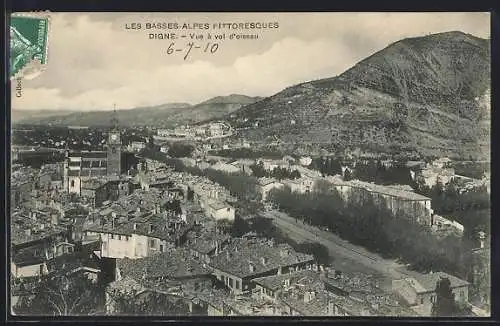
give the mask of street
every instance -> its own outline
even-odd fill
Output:
[[[343,270],[352,272],[356,271],[375,274],[382,276],[388,280],[398,279],[404,276],[399,270],[402,266],[391,260],[385,259],[374,253],[372,253],[361,247],[352,244],[342,239],[331,232],[322,230],[314,226],[303,224],[302,220],[297,220],[284,213],[277,211],[263,212],[262,216],[272,219],[274,224],[282,230],[286,235],[299,242],[317,242],[327,247],[331,256],[334,260],[334,265]]]

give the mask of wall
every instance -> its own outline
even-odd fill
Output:
[[[413,288],[408,284],[406,280],[402,279],[400,280],[393,280],[392,283],[392,289],[403,297],[408,303],[408,304],[412,305],[417,303],[417,294]]]
[[[125,236],[121,234],[120,238],[117,234],[101,233],[91,232],[87,232],[88,235],[100,234],[103,242],[102,245],[101,255],[104,257],[113,258],[123,258],[127,257],[131,258],[135,258],[135,244],[132,236],[129,236],[127,241]]]
[[[264,186],[261,186],[261,189],[262,201],[265,201],[267,198],[269,192],[273,189],[281,189],[285,186],[281,183],[275,182],[272,183]]]
[[[29,277],[39,276],[40,274],[40,268],[44,269],[42,270],[43,274],[47,274],[48,272],[47,268],[45,263],[40,263],[38,264],[30,265],[21,267],[17,266],[16,267],[14,263],[15,272],[14,276],[18,278]]]
[[[223,312],[217,308],[216,308],[209,304],[207,312],[208,316],[223,316]]]
[[[220,210],[215,210],[210,213],[212,213],[211,216],[217,220],[228,219],[226,220],[233,221],[235,218],[235,209],[229,206],[227,208],[219,209]]]
[[[454,293],[456,302],[464,302],[464,303],[469,301],[469,295],[468,286],[464,286],[462,287],[458,287],[453,289],[452,292]]]
[[[236,293],[242,293],[244,289],[243,288],[244,284],[242,279],[229,274],[217,269],[213,269],[213,275],[220,281],[224,284],[232,291]],[[239,287],[236,287],[236,281],[240,282],[238,283]],[[231,279],[232,281],[233,286],[231,286]]]
[[[80,177],[68,177],[68,192],[71,193],[75,193],[79,195],[80,195],[81,190],[81,182]],[[72,181],[74,181],[74,185],[72,188]]]

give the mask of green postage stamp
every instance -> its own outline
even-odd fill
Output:
[[[13,13],[10,18],[10,78],[20,78],[31,79],[39,75],[45,68],[47,63],[49,24],[50,22],[48,13],[44,12],[36,12],[34,13]]]

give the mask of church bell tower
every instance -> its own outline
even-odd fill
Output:
[[[116,110],[116,106],[115,105],[111,123],[112,127],[108,134],[107,149],[107,176],[120,176],[121,172],[121,138],[120,131],[118,126],[118,122]]]

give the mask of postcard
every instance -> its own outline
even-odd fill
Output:
[[[10,305],[12,316],[237,316],[340,317],[374,316],[391,317],[490,317],[491,273],[490,128],[490,13],[385,13],[323,12],[270,13],[226,12],[222,13],[24,12],[10,15],[11,155],[10,184]]]

